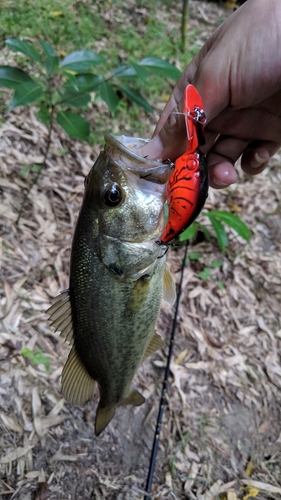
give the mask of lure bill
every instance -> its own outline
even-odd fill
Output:
[[[163,247],[157,243],[164,229],[164,204],[166,197],[167,184],[170,174],[170,167],[159,161],[145,159],[136,153],[146,140],[105,135],[106,145],[85,180],[85,191],[72,245],[69,288],[56,297],[48,312],[51,323],[72,346],[70,353],[62,373],[62,391],[69,403],[82,405],[91,399],[97,384],[100,397],[95,420],[95,432],[98,436],[113,418],[117,408],[123,405],[141,405],[145,398],[131,386],[134,375],[143,360],[153,352],[163,346],[163,340],[154,330],[163,295],[172,304],[175,299],[175,285],[165,262]]]
[[[203,129],[206,121],[202,99],[200,95],[193,85],[188,85],[185,90],[183,111],[185,116],[187,135],[187,148],[183,155],[178,158],[175,163],[174,168],[169,180],[167,190],[167,201],[169,210],[168,221],[166,226],[161,236],[161,243],[168,243],[181,234],[195,219],[199,214],[203,207],[208,194],[208,177],[206,161],[204,155],[199,149],[205,142]]]

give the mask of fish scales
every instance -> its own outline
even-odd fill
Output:
[[[67,400],[74,404],[83,404],[92,397],[96,381],[99,387],[100,399],[96,416],[95,433],[99,435],[113,417],[117,408],[124,404],[140,405],[144,402],[143,396],[130,386],[136,371],[144,358],[163,345],[163,340],[155,332],[155,326],[163,294],[172,304],[175,299],[175,287],[165,262],[165,248],[156,243],[164,226],[164,214],[163,207],[166,195],[166,187],[170,174],[170,167],[158,161],[146,160],[136,153],[145,140],[106,136],[106,146],[85,180],[85,194],[74,234],[71,257],[69,290],[62,293],[61,301],[58,297],[48,311],[55,327],[73,346],[62,374],[62,390]]]

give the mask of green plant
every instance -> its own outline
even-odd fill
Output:
[[[105,58],[90,50],[75,51],[61,58],[55,52],[54,48],[47,42],[43,40],[39,40],[37,45],[14,38],[6,40],[6,44],[13,50],[31,59],[33,67],[33,75],[17,67],[7,66],[0,66],[0,86],[13,90],[13,96],[9,108],[9,112],[18,106],[37,104],[39,108],[36,116],[48,126],[48,134],[44,157],[41,165],[31,166],[32,176],[32,181],[24,198],[16,223],[18,224],[27,198],[33,186],[37,181],[48,157],[53,126],[55,120],[70,137],[88,141],[90,136],[90,126],[85,117],[72,111],[73,108],[85,109],[93,97],[104,101],[113,115],[122,99],[135,103],[150,113],[154,110],[146,99],[127,82],[139,80],[144,81],[152,74],[159,75],[176,80],[181,72],[174,66],[161,58],[153,57],[147,57],[140,60],[118,66],[105,75],[96,72],[95,68],[100,65],[105,65]],[[26,178],[31,170],[28,166],[24,166],[20,174]]]
[[[202,215],[208,217],[210,221],[223,255],[226,253],[226,248],[228,245],[228,237],[223,225],[224,224],[231,228],[246,241],[249,241],[251,236],[251,232],[247,225],[236,215],[226,211],[212,210],[206,212],[202,212]],[[191,226],[179,236],[179,241],[182,242],[194,238],[199,230],[203,232],[204,236],[208,242],[211,238],[211,234],[209,230],[205,225],[196,221],[191,224]]]
[[[19,106],[28,105],[36,103],[40,108],[36,116],[50,128],[55,120],[69,136],[83,140],[89,140],[90,126],[84,117],[72,111],[72,108],[85,109],[91,100],[94,92],[94,99],[102,99],[107,105],[113,116],[122,98],[135,103],[151,114],[153,109],[146,99],[129,84],[133,80],[146,80],[152,73],[176,80],[180,74],[179,70],[168,62],[156,57],[146,57],[139,61],[133,61],[129,64],[123,64],[115,68],[107,74],[103,75],[93,69],[106,63],[104,57],[90,50],[83,50],[73,52],[59,59],[50,43],[40,39],[38,46],[18,39],[7,39],[6,44],[14,51],[23,54],[33,61],[34,70],[32,75],[19,68],[10,66],[0,66],[0,85],[13,90],[14,92],[9,111]]]
[[[44,365],[47,372],[51,371],[50,370],[50,364],[51,358],[43,354],[43,353],[42,349],[36,349],[32,351],[28,348],[24,347],[21,350],[22,355],[30,360],[30,362],[36,365],[42,364]]]
[[[212,260],[209,266],[205,266],[202,271],[198,272],[198,277],[203,280],[214,280],[214,274],[212,271],[213,269],[222,267],[223,263],[223,262],[216,260]],[[190,252],[186,260],[186,265],[187,265],[192,261],[203,259],[205,257],[201,254],[196,252]],[[218,287],[221,291],[224,287],[223,281],[217,280],[216,283]]]

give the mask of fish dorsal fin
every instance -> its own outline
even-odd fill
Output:
[[[106,408],[100,408],[102,407],[98,406],[96,414],[95,423],[95,435],[98,436],[102,432],[112,419],[114,417],[116,409],[115,407],[110,408],[104,407]]]
[[[142,405],[145,401],[145,399],[143,395],[138,391],[135,389],[131,389],[130,393],[127,397],[122,400],[119,406],[128,405],[138,406]]]
[[[69,403],[73,404],[82,405],[88,401],[92,398],[95,386],[95,382],[88,373],[79,358],[76,351],[74,345],[70,352],[62,373],[62,391],[65,398]]]
[[[55,331],[61,332],[60,335],[73,346],[74,338],[72,321],[71,306],[69,292],[69,290],[64,290],[66,291],[61,292],[58,296],[53,299],[53,303],[51,307],[47,309],[46,313],[49,315],[49,319],[50,325],[55,327]]]
[[[151,338],[146,350],[142,359],[142,362],[155,351],[162,348],[163,347],[165,343],[163,339],[160,335],[155,332]]]
[[[163,298],[172,305],[173,305],[176,299],[176,289],[174,280],[172,275],[167,265],[168,264],[165,264],[164,275],[163,297]]]

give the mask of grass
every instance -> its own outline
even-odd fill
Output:
[[[75,50],[92,49],[105,57],[106,62],[100,70],[101,73],[108,72],[124,62],[137,61],[148,56],[154,56],[163,58],[183,69],[199,48],[190,43],[189,50],[184,53],[180,52],[181,42],[180,28],[181,22],[181,2],[172,2],[171,0],[150,2],[146,0],[137,0],[134,7],[121,0],[98,1],[86,0],[81,1],[65,0],[61,2],[53,0],[2,0],[0,14],[0,37],[2,48],[6,38],[20,38],[27,41],[46,40],[54,47],[58,55],[62,56]],[[165,101],[170,95],[173,83],[166,81],[164,77],[156,76],[137,82],[130,82],[150,103],[154,104],[160,100]],[[121,101],[114,118],[118,122],[126,120],[126,129],[143,135],[143,121],[147,120],[147,115],[135,104],[128,106],[126,101]],[[100,134],[99,123],[104,131],[104,120],[98,118],[95,131],[92,135],[93,143]],[[26,69],[26,60],[15,54],[15,62]]]

